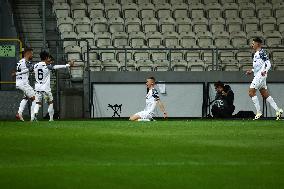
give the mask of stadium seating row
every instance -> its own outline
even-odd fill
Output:
[[[72,77],[82,77],[86,55],[86,42],[77,40],[87,40],[92,49],[101,48],[166,48],[172,48],[171,52],[159,50],[131,50],[126,53],[122,50],[92,50],[89,55],[91,68],[92,71],[112,71],[125,70],[125,58],[128,70],[150,71],[148,70],[165,71],[169,69],[177,71],[187,71],[220,70],[231,71],[244,70],[251,66],[251,53],[247,52],[229,51],[220,52],[217,58],[213,56],[211,51],[186,51],[174,50],[178,48],[237,48],[248,47],[253,36],[265,38],[264,43],[266,47],[283,47],[284,21],[284,0],[187,0],[67,0],[54,0],[53,10],[57,19],[57,27],[62,39],[71,41],[64,41],[63,46],[68,59],[76,59],[76,67],[72,69]],[[270,51],[270,56],[274,70],[283,70],[283,51]],[[218,62],[218,66],[212,66],[215,58]]]
[[[92,50],[89,54],[90,64],[92,71],[117,71],[125,69],[125,60],[126,58],[127,70],[132,71],[136,70],[143,71],[167,71],[169,68],[175,71],[209,71],[214,69],[228,71],[233,71],[246,70],[251,68],[252,54],[248,51],[221,51],[218,55],[218,65],[215,69],[212,64],[214,56],[211,51],[180,51],[178,50],[169,52],[160,50],[139,50],[127,51],[126,54],[124,50],[104,50],[100,51],[96,50]],[[272,69],[277,70],[284,70],[284,55],[283,51],[273,51],[270,55],[271,61],[273,66]],[[67,55],[69,59],[80,59],[81,52],[78,46],[68,47],[67,50],[68,51]],[[76,61],[75,65],[78,66],[75,70],[83,70],[84,65],[84,61]],[[85,52],[83,59],[86,59],[87,54]],[[76,53],[76,47],[78,51]]]
[[[205,17],[210,18],[214,17],[215,18],[222,17],[227,18],[242,17],[240,18],[251,17],[259,17],[259,18],[272,16],[278,18],[283,16],[283,3],[279,3],[274,5],[273,7],[271,3],[258,4],[248,3],[248,2],[239,4],[235,3],[227,3],[223,5],[216,3],[205,4],[199,3],[187,4],[183,3],[177,4],[172,5],[168,3],[155,5],[150,3],[143,4],[139,5],[133,3],[125,4],[117,4],[119,3],[108,4],[96,3],[88,5],[84,3],[78,3],[69,5],[68,3],[57,3],[53,5],[53,10],[56,14],[57,18],[66,17],[66,15],[71,16],[74,18],[78,18],[88,16],[91,18],[102,17],[110,18],[115,17],[121,17],[125,18],[138,17],[142,19],[148,17],[154,17],[161,18],[165,17],[182,18],[188,17],[193,18]]]
[[[250,32],[247,34],[244,32],[232,32],[230,33],[221,31],[219,32],[215,32],[214,35],[210,32],[206,31],[196,33],[190,32],[183,32],[179,34],[175,32],[170,32],[162,33],[153,31],[148,33],[138,32],[124,33],[126,32],[117,32],[112,34],[108,32],[100,32],[94,35],[92,32],[82,32],[77,35],[75,32],[64,32],[60,35],[62,39],[73,39],[88,40],[90,46],[95,46],[100,47],[109,46],[120,47],[129,46],[134,47],[141,46],[156,47],[162,45],[173,48],[181,47],[188,48],[193,47],[212,48],[216,47],[221,48],[233,48],[247,47],[251,39],[256,36],[261,37],[265,36],[265,42],[264,44],[270,47],[279,47],[283,46],[282,36],[280,32],[272,30],[265,33],[254,31]],[[71,45],[77,45],[76,41],[67,41],[64,43],[64,47]],[[82,47],[86,46],[86,43],[82,42],[79,45]]]
[[[238,31],[243,31],[247,32],[258,31],[265,32],[275,30],[280,32],[284,32],[284,16],[277,19],[273,17],[264,17],[261,19],[254,17],[247,17],[243,19],[237,18],[226,19],[220,18],[210,18],[209,20],[203,17],[198,18],[194,19],[184,18],[173,19],[172,17],[165,17],[158,19],[151,17],[145,18],[141,20],[136,17],[125,19],[118,17],[114,17],[110,19],[107,19],[103,17],[97,17],[91,20],[87,17],[85,17],[74,19],[70,17],[66,17],[64,18],[59,18],[57,21],[57,25],[60,33],[67,31],[84,32],[88,32],[92,31],[93,33],[104,32],[109,32],[113,33],[118,32],[126,32],[128,33],[141,31],[145,33],[153,31],[158,31],[162,33],[169,32],[177,32],[179,33],[187,31],[199,32],[206,31],[216,32],[225,31],[229,32]]]
[[[50,0],[54,3],[63,3],[70,2],[71,4],[76,3],[84,3],[88,4],[99,3],[103,3],[107,4],[116,3],[122,4],[135,3],[139,5],[141,4],[150,3],[156,4],[167,3],[173,4],[182,3],[189,3],[187,4],[194,3],[205,3],[203,4],[216,3],[224,4],[227,3],[245,3],[250,2],[248,3],[253,3],[257,4],[270,2],[270,3],[274,4],[279,3],[284,1],[282,0]]]

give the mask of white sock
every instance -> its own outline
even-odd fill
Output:
[[[34,118],[34,111],[36,103],[34,99],[32,102],[31,109],[31,120],[35,119]]]
[[[257,111],[257,113],[261,113],[260,108],[259,101],[257,96],[254,96],[251,98]]]
[[[273,98],[270,96],[265,100],[273,107],[273,109],[276,111],[280,110],[279,109]]]
[[[20,103],[18,112],[21,116],[23,112],[28,101],[27,99],[22,99],[22,101]]]
[[[34,109],[34,114],[38,114],[40,106],[39,104],[35,104]]]
[[[54,111],[53,104],[49,104],[48,111],[50,117],[50,121],[53,121]]]
[[[138,121],[150,121],[150,119],[138,119]]]

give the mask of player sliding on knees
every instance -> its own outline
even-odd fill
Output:
[[[259,38],[255,38],[252,43],[251,46],[252,48],[255,52],[253,60],[253,69],[246,72],[247,75],[254,73],[254,77],[249,89],[249,95],[251,98],[255,107],[257,112],[255,117],[254,120],[255,120],[259,119],[262,115],[260,108],[258,97],[256,95],[256,91],[259,90],[262,96],[273,108],[276,112],[276,120],[280,119],[283,113],[283,109],[279,108],[272,97],[269,94],[267,88],[266,80],[268,72],[271,67],[271,64],[265,52],[262,48],[262,40]]]
[[[32,103],[31,110],[31,120],[33,120],[33,112],[35,104],[35,93],[34,89],[30,86],[29,81],[29,76],[30,72],[33,72],[33,66],[31,62],[30,61],[32,60],[33,56],[33,49],[27,47],[24,51],[24,58],[21,59],[17,64],[17,70],[11,75],[16,76],[16,88],[20,90],[24,93],[24,96],[20,103],[19,107],[18,112],[16,115],[16,118],[22,121],[24,121],[23,115],[22,115],[26,105],[29,99],[30,99]]]
[[[50,79],[51,71],[54,70],[58,69],[67,68],[71,66],[73,66],[74,62],[72,61],[65,65],[53,65],[53,61],[49,53],[45,51],[44,51],[40,53],[41,62],[38,63],[34,65],[35,78],[36,82],[35,84],[36,98],[36,104],[34,110],[34,121],[37,120],[37,116],[39,111],[39,109],[42,104],[42,97],[45,97],[44,98],[49,105],[48,108],[49,117],[50,117],[49,121],[53,121],[54,110],[53,105],[53,98],[50,85]]]
[[[148,92],[146,96],[146,106],[144,110],[133,115],[129,118],[129,120],[134,121],[151,121],[153,120],[154,112],[157,103],[160,109],[162,113],[163,111],[163,117],[166,118],[168,117],[167,113],[165,110],[165,108],[159,97],[158,91],[154,88],[155,84],[155,78],[153,77],[149,77],[146,82],[146,86],[148,90]]]

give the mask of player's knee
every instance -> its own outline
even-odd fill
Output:
[[[269,96],[270,95],[266,92],[262,93],[261,94],[264,99],[267,99]]]
[[[54,111],[53,107],[49,107],[48,110],[49,113],[52,114],[54,113]]]
[[[255,91],[251,90],[249,90],[248,94],[251,98],[252,97],[256,95]]]
[[[33,96],[29,99],[32,101],[36,100],[35,99],[35,96]]]
[[[134,115],[130,116],[129,120],[132,121],[136,121],[137,119],[138,118]]]

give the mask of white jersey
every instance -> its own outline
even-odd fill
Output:
[[[271,68],[271,64],[266,53],[263,49],[261,49],[254,54],[253,63],[253,68],[254,76],[259,76],[262,74],[260,73],[264,71],[269,72],[267,71]]]
[[[144,110],[145,111],[151,113],[153,112],[156,106],[157,102],[160,98],[159,97],[158,91],[154,88],[153,88],[149,90],[146,96],[146,106]]]
[[[29,74],[31,70],[32,72],[32,65],[31,63],[27,61],[24,58],[22,59],[17,63],[16,78],[16,86],[29,85]]]
[[[35,87],[35,91],[42,92],[49,92],[51,91],[50,84],[50,79],[51,71],[54,69],[64,68],[69,67],[69,64],[63,65],[56,65],[48,64],[48,65],[44,62],[40,62],[34,65],[35,79],[36,80]]]

